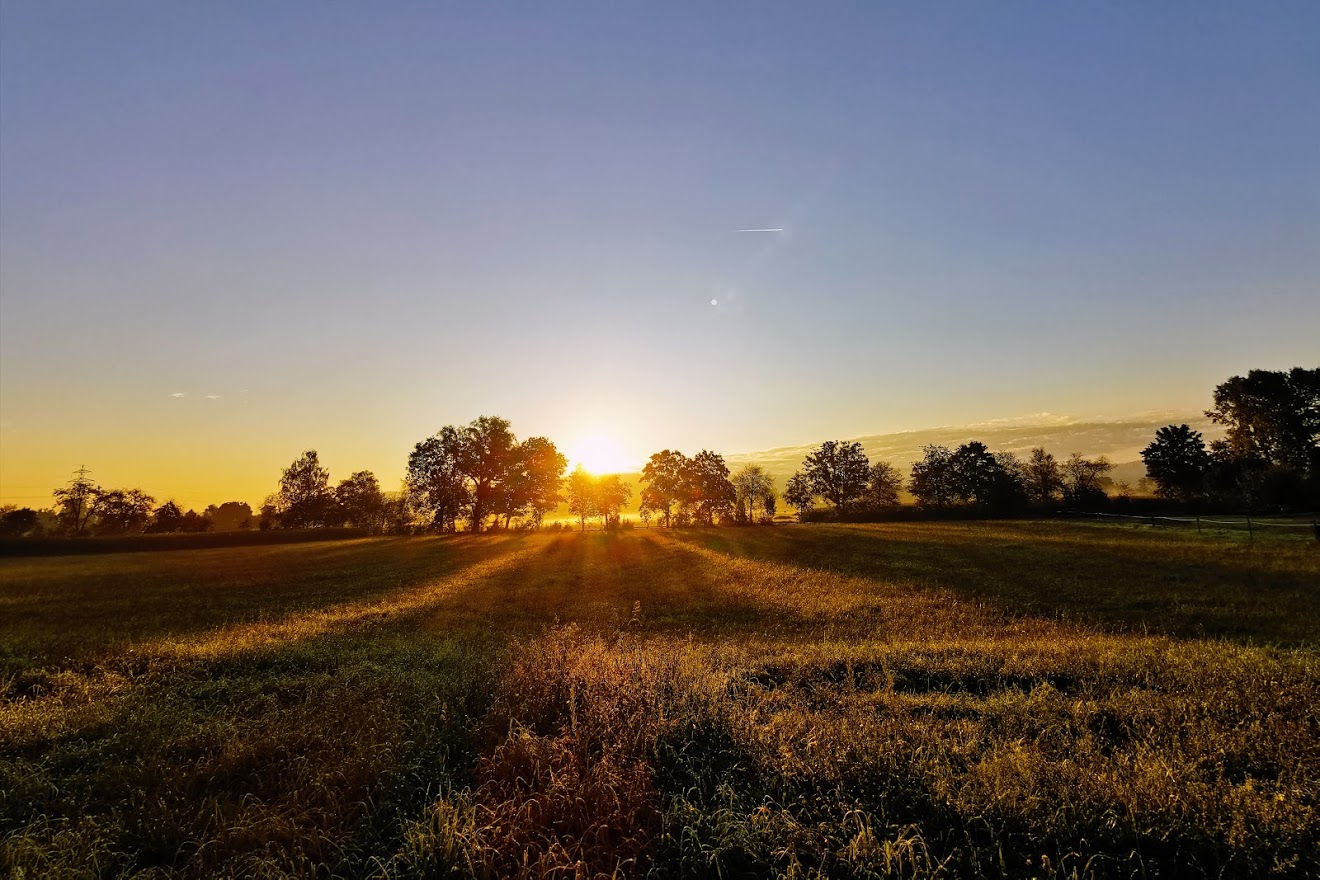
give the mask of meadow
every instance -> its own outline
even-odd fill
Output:
[[[1320,871],[1320,543],[1106,524],[1030,521],[796,526],[402,538],[0,560],[0,871],[10,877],[1173,877],[1309,877]]]

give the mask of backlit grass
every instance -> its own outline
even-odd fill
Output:
[[[1257,542],[1076,524],[910,524],[405,539],[0,561],[0,866],[15,876],[849,876],[1313,876],[1320,861],[1320,549],[1302,541]]]

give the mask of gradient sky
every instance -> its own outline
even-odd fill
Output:
[[[196,505],[236,498],[258,503],[302,449],[317,448],[337,479],[369,467],[391,488],[413,444],[443,425],[500,413],[520,435],[545,434],[568,448],[596,431],[638,459],[661,447],[735,451],[1044,412],[1116,417],[1151,409],[1203,410],[1214,385],[1236,372],[1320,363],[1320,3],[558,4],[60,3],[4,0],[0,27],[0,500],[40,506],[80,463],[106,485],[134,485]]]

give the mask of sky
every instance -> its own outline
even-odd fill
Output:
[[[1214,385],[1249,369],[1320,364],[1320,3],[818,4],[73,3],[7,0],[0,5],[0,502],[38,506],[82,464],[104,485],[135,486],[194,505],[263,498],[303,449],[316,448],[336,480],[366,468],[396,486],[413,445],[443,426],[501,414],[519,436],[546,435],[565,448],[605,448],[633,463],[662,448],[735,452],[1032,415],[1092,419],[1207,408]]]

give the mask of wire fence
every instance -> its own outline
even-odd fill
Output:
[[[1320,542],[1320,514],[1311,513],[1282,517],[1259,518],[1248,514],[1240,516],[1226,515],[1189,515],[1178,516],[1125,514],[1102,512],[1074,512],[1066,516],[1090,518],[1102,521],[1125,521],[1157,527],[1194,528],[1199,532],[1209,529],[1217,530],[1244,531],[1250,539],[1259,534],[1296,537],[1313,537]]]

